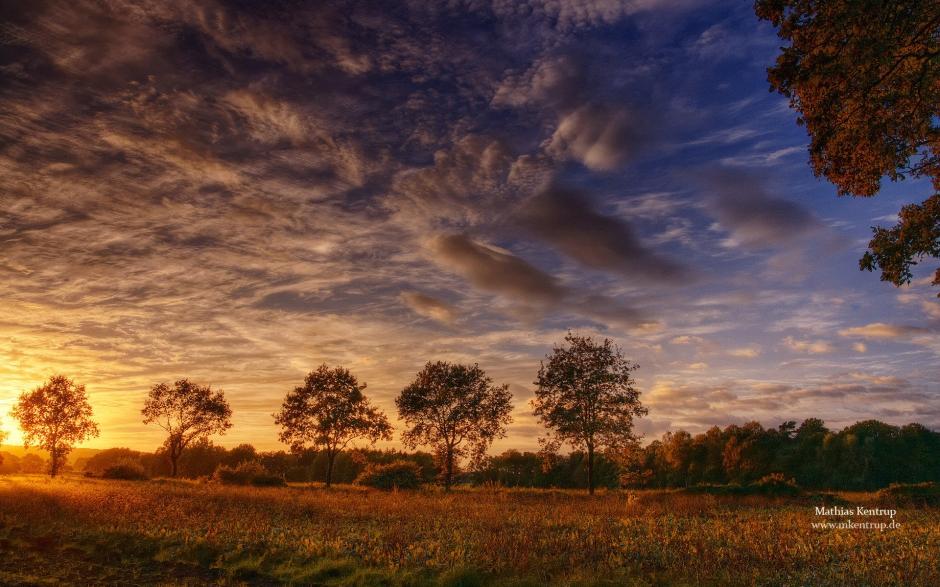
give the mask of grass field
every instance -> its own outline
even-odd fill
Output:
[[[177,481],[123,482],[70,477],[51,481],[41,476],[0,476],[0,584],[123,584],[506,585],[940,585],[940,508],[897,507],[901,528],[885,530],[814,529],[810,524],[834,519],[814,515],[817,502],[650,491],[605,493],[592,498],[576,492],[527,490],[469,490],[386,493],[352,487],[245,488]],[[841,494],[843,506],[874,505],[874,495]]]

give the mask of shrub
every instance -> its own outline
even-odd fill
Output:
[[[255,476],[250,481],[251,485],[259,487],[273,487],[286,486],[287,484],[283,477],[266,473],[266,474]]]
[[[411,461],[398,460],[387,464],[369,464],[356,480],[357,484],[384,490],[399,489],[416,489],[422,484],[421,470],[418,464]]]
[[[787,478],[783,473],[773,473],[763,477],[756,482],[748,485],[754,492],[766,495],[781,495],[792,496],[802,494],[802,489],[798,486],[793,478]]]
[[[126,462],[113,465],[108,467],[102,472],[101,476],[107,479],[130,480],[147,480],[148,476],[143,468],[139,463],[131,462]]]
[[[733,484],[721,485],[703,484],[690,487],[684,489],[685,493],[719,495],[755,495],[778,496],[796,496],[804,494],[802,490],[792,478],[787,478],[781,473],[774,473],[763,477],[758,481],[745,485]]]
[[[224,484],[237,485],[274,486],[285,485],[283,478],[270,474],[258,461],[245,461],[233,467],[225,465],[221,465],[217,467],[213,475],[213,481]]]
[[[900,503],[910,505],[923,505],[927,506],[940,505],[940,484],[933,482],[925,482],[913,484],[902,484],[894,483],[885,488],[878,491],[877,496],[880,501],[885,501],[895,503]]]
[[[113,448],[106,449],[90,457],[85,463],[83,469],[85,472],[89,472],[94,476],[103,476],[106,469],[116,466],[131,463],[138,463],[142,465],[141,460],[142,453],[128,448]]]

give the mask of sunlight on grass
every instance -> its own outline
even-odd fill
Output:
[[[308,485],[283,488],[232,487],[181,481],[140,482],[99,480],[71,477],[52,481],[40,476],[0,476],[0,546],[13,555],[0,565],[0,583],[22,582],[39,575],[62,581],[168,581],[184,584],[267,581],[291,584],[346,585],[628,585],[685,584],[940,585],[940,535],[936,508],[901,508],[898,516],[904,529],[884,532],[813,530],[813,504],[796,499],[687,494],[667,491],[608,491],[591,498],[579,492],[554,490],[458,490],[450,495],[434,490],[416,492],[380,492],[342,486],[331,491]],[[874,494],[842,494],[843,502],[871,503]]]

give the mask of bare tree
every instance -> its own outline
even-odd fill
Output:
[[[186,379],[181,379],[172,386],[162,383],[152,386],[142,410],[145,424],[155,423],[169,434],[164,444],[171,463],[171,476],[177,477],[179,458],[189,444],[198,439],[205,439],[214,434],[224,434],[232,425],[230,420],[232,411],[221,390],[213,393],[209,386],[199,386]]]
[[[448,491],[452,485],[456,461],[467,455],[479,460],[484,457],[487,449],[494,439],[505,435],[505,425],[511,422],[511,395],[507,385],[496,386],[478,365],[468,366],[438,361],[429,363],[418,373],[414,382],[403,390],[396,401],[400,417],[410,426],[403,434],[403,442],[411,449],[423,444],[432,446],[437,454],[445,487]]]
[[[78,385],[63,375],[54,375],[43,385],[30,392],[23,392],[11,413],[19,422],[24,434],[23,439],[24,447],[28,448],[33,444],[50,453],[49,476],[56,477],[65,459],[75,445],[89,438],[98,436],[99,432],[97,425],[92,419],[92,409],[88,401],[84,385]]]
[[[356,439],[367,439],[373,444],[380,439],[391,439],[391,427],[386,416],[371,404],[362,392],[366,387],[365,383],[360,384],[355,376],[347,369],[340,367],[332,369],[324,364],[306,376],[304,385],[297,387],[286,395],[280,411],[275,415],[275,423],[281,426],[280,440],[291,447],[292,452],[300,452],[309,447],[319,448],[325,451],[327,458],[326,486],[331,487],[333,466],[337,455]]]
[[[555,347],[547,362],[541,364],[535,384],[537,388],[533,404],[535,414],[548,429],[548,437],[540,439],[546,452],[555,452],[564,442],[587,452],[589,493],[594,494],[594,458],[597,451],[621,449],[637,440],[632,431],[634,417],[645,415],[647,411],[641,404],[630,373],[639,366],[623,358],[621,350],[609,338],[598,344],[591,337],[578,336],[569,332],[565,338],[567,346]]]

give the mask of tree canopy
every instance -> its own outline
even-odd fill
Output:
[[[26,448],[34,445],[50,453],[49,474],[54,477],[59,471],[66,457],[76,444],[99,434],[97,424],[92,420],[93,412],[88,400],[85,387],[62,375],[53,375],[46,383],[30,392],[23,392],[12,411],[13,417],[17,419],[23,432],[23,443]]]
[[[533,401],[534,413],[548,430],[548,435],[541,440],[545,452],[554,453],[564,442],[587,452],[588,486],[590,494],[594,492],[594,457],[598,450],[620,451],[636,441],[633,431],[633,418],[645,415],[648,411],[642,405],[631,374],[639,366],[623,358],[620,349],[608,338],[599,343],[589,337],[568,333],[565,337],[566,346],[556,346],[546,362],[542,362],[535,383],[537,387]]]
[[[404,389],[396,400],[400,417],[408,426],[402,436],[404,444],[412,449],[422,444],[433,446],[440,464],[442,481],[446,489],[451,488],[458,459],[469,456],[480,463],[494,438],[505,436],[505,426],[511,422],[511,395],[507,385],[494,385],[491,378],[476,364],[470,366],[439,361],[429,363],[418,373],[414,382]]]
[[[373,444],[380,439],[391,439],[391,427],[386,416],[369,402],[362,392],[366,387],[366,383],[360,383],[350,371],[341,367],[331,368],[324,364],[306,376],[304,383],[287,394],[280,410],[275,416],[275,423],[283,427],[278,438],[297,453],[309,448],[321,448],[326,452],[328,461],[327,465],[326,486],[331,486],[335,456],[356,439],[367,439]]]
[[[209,386],[200,386],[185,379],[180,379],[172,387],[165,383],[156,384],[151,388],[142,411],[145,424],[155,423],[168,433],[164,446],[172,467],[171,476],[176,477],[179,458],[188,445],[196,440],[205,439],[214,434],[222,434],[231,427],[231,409],[221,389],[213,393]]]
[[[905,206],[899,214],[900,222],[893,228],[877,227],[859,266],[864,270],[881,269],[881,279],[899,285],[911,282],[911,267],[924,257],[940,257],[940,62],[940,3],[934,1],[842,0],[757,0],[754,7],[758,17],[771,22],[786,43],[767,75],[772,89],[788,97],[810,137],[810,161],[815,173],[835,183],[840,195],[873,196],[879,191],[883,176],[895,181],[907,178],[931,178],[934,194],[921,204]],[[936,271],[933,284],[940,285],[940,268]]]

